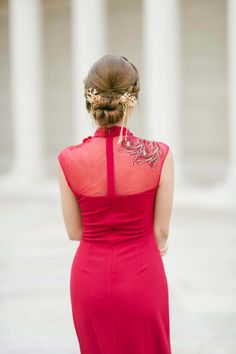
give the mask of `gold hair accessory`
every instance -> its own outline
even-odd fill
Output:
[[[127,111],[129,108],[133,108],[136,102],[136,97],[127,92],[125,92],[119,99],[124,109],[123,115],[122,124],[117,144],[121,144],[123,140],[123,130],[124,126],[125,118]],[[126,141],[128,138],[127,134],[128,130],[127,128],[124,140]]]
[[[98,93],[96,89],[91,87],[87,90],[86,91],[86,97],[89,102],[89,103],[93,104],[97,102],[99,102],[99,101],[101,97]]]
[[[86,97],[89,102],[89,103],[93,104],[99,102],[102,96],[98,95],[98,91],[94,88],[94,90],[91,86],[90,88],[86,90]],[[134,106],[136,102],[136,97],[127,92],[126,92],[117,100],[120,102],[125,105],[127,105],[130,107],[134,107]]]
[[[130,107],[134,107],[134,106],[136,102],[136,97],[127,92],[125,92],[120,98],[121,103],[127,104]]]

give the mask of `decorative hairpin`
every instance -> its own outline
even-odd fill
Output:
[[[99,101],[101,97],[102,96],[98,95],[98,93],[96,89],[94,87],[94,90],[91,86],[87,91],[86,89],[86,97],[89,102],[89,103],[94,104],[94,103]]]
[[[120,98],[121,103],[126,104],[130,107],[134,107],[134,106],[136,102],[136,97],[127,92],[125,92]]]
[[[100,101],[101,97],[102,96],[98,95],[98,91],[94,88],[94,90],[91,86],[90,88],[86,90],[86,97],[88,101],[88,102],[92,104],[97,103]],[[133,108],[136,102],[136,97],[127,92],[126,92],[117,100],[119,101],[124,105],[126,105]]]

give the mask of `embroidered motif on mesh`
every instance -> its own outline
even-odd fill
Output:
[[[147,162],[151,167],[153,171],[156,167],[156,166],[162,155],[162,151],[161,151],[160,147],[156,141],[150,141],[130,135],[131,136],[128,136],[126,140],[122,138],[119,151],[124,151],[128,152],[129,155],[134,155],[133,160],[133,164],[140,164]]]

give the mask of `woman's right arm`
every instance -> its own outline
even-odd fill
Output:
[[[173,155],[171,149],[169,149],[162,166],[161,174],[157,191],[156,195],[154,213],[154,228],[155,236],[159,249],[161,249],[166,246],[169,232],[169,228],[172,210],[173,203],[174,183],[174,162]],[[165,252],[161,255],[163,255],[167,252]]]

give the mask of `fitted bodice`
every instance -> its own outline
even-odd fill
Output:
[[[93,136],[89,136],[83,139],[82,143],[66,147],[59,153],[58,158],[69,186],[77,199],[80,206],[83,224],[83,232],[82,239],[90,241],[113,241],[122,242],[122,235],[130,236],[130,239],[139,238],[153,231],[153,220],[154,202],[160,179],[163,163],[170,147],[162,142],[148,140],[137,137],[127,128],[123,127],[123,141],[118,144],[121,127],[116,124],[109,128],[97,128]]]

